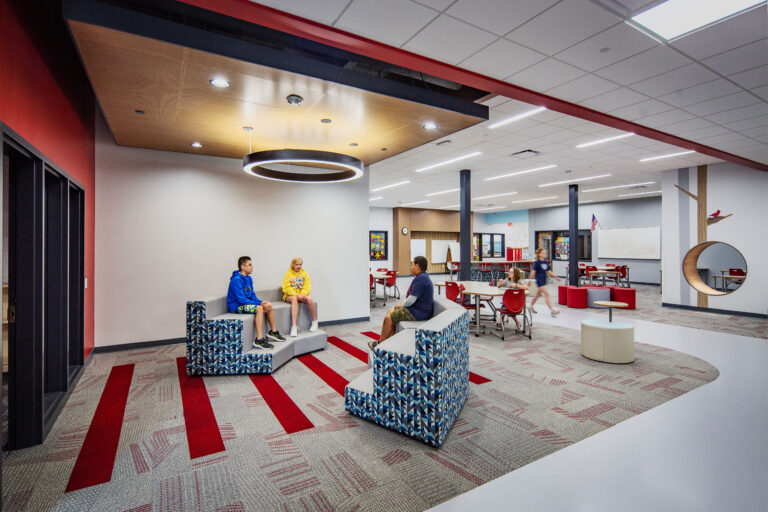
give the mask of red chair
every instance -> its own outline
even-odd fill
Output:
[[[515,332],[531,339],[532,335],[532,330],[525,313],[526,296],[524,290],[516,289],[507,289],[502,298],[502,306],[497,310],[501,316],[502,335],[501,338],[505,340],[505,317],[510,316],[515,318],[520,314],[523,318],[522,330],[518,329]]]
[[[604,266],[609,267],[616,267],[616,264],[608,263]]]
[[[396,284],[397,273],[393,270],[389,271],[387,271],[388,278],[384,280],[385,288],[387,290],[394,288],[394,294],[388,296],[400,299],[400,294],[399,289]]]
[[[460,303],[459,298],[461,294],[461,289],[459,286],[459,284],[453,281],[447,281],[446,284],[446,289],[445,291],[447,300],[455,302]]]
[[[746,276],[745,271],[739,268],[730,268],[729,271],[729,275],[736,276]]]
[[[587,265],[585,268],[585,277],[591,281],[591,272],[596,271],[598,270],[596,266]]]
[[[479,262],[480,281],[485,281],[487,276],[491,278],[489,280],[493,279],[493,263]]]
[[[489,307],[493,313],[493,318],[495,322],[497,309],[495,304],[493,302],[494,296],[478,296],[478,300],[488,304]],[[494,286],[495,280],[492,279],[489,283],[489,286]]]
[[[377,272],[387,272],[390,270],[386,268],[379,268],[378,267]],[[382,284],[382,285],[385,284],[385,279],[377,279],[377,283]]]
[[[619,272],[619,275],[617,281],[617,285],[624,286],[622,282],[626,283],[626,287],[630,289],[631,285],[628,275],[629,273],[628,268],[625,264],[620,266],[615,266],[615,270]]]
[[[476,305],[471,302],[471,296],[466,296],[464,293],[465,288],[463,284],[459,284],[461,294],[458,303],[460,305],[464,308],[469,311],[476,312]],[[479,305],[480,309],[484,309],[486,305],[482,304]]]
[[[373,305],[374,308],[375,306],[375,280],[372,274],[369,274],[370,280],[370,284],[369,286],[370,290],[369,292],[370,296],[370,300]]]

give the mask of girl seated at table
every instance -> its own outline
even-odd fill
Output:
[[[314,301],[310,295],[311,289],[311,281],[307,273],[303,268],[303,260],[300,256],[292,259],[288,272],[285,275],[282,282],[283,300],[287,302],[291,305],[291,316],[292,326],[290,332],[290,336],[295,337],[298,335],[297,322],[299,303],[306,303],[312,320],[311,326],[309,331],[316,331],[318,328],[317,315]]]
[[[496,285],[500,288],[508,288],[526,290],[528,289],[528,285],[523,282],[523,273],[518,267],[512,267],[507,274],[507,279],[500,279]],[[521,326],[517,316],[513,316],[517,329],[521,329]]]

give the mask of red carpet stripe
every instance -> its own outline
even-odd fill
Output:
[[[181,393],[190,458],[193,459],[224,451],[225,448],[206,388],[203,377],[191,377],[186,374],[186,357],[180,357],[176,360]]]
[[[345,387],[350,382],[311,354],[305,354],[298,357],[298,359],[327,384],[341,395],[344,396]]]
[[[335,336],[329,336],[327,340],[329,343],[355,357],[361,361],[367,364],[368,362],[368,356],[366,351],[362,350],[347,342]]]
[[[126,405],[134,369],[134,364],[127,364],[113,367],[108,378],[72,472],[65,492],[73,491],[104,483],[110,481],[120,437]]]
[[[469,379],[471,383],[478,384],[483,384],[491,381],[491,379],[486,378],[476,374],[472,372],[469,372]],[[361,334],[365,335],[377,341],[380,337],[380,335],[374,332],[368,331],[366,332],[362,332]]]
[[[314,426],[311,422],[285,392],[271,375],[267,374],[258,374],[249,376],[271,410],[286,432],[290,434],[304,430],[314,428]]]

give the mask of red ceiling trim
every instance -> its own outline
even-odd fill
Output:
[[[524,102],[543,107],[551,110],[639,135],[768,173],[768,165],[751,160],[600,112],[451,65],[397,48],[265,6],[245,0],[177,0],[187,4],[283,32],[354,53],[428,74]]]

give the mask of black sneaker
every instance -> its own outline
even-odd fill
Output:
[[[285,337],[281,335],[279,331],[269,331],[267,335],[267,337],[274,341],[282,342],[286,341]]]
[[[266,338],[264,338],[260,339],[256,338],[253,343],[253,347],[259,349],[269,349],[273,348],[273,345],[268,342]]]

